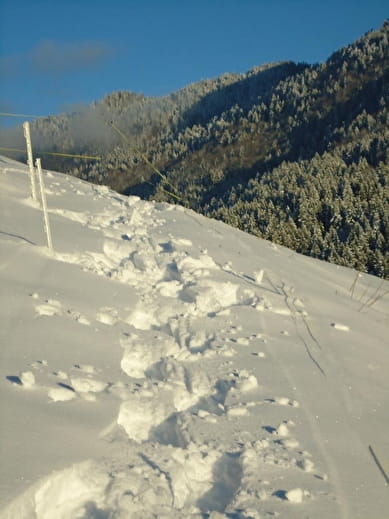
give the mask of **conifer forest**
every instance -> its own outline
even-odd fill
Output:
[[[119,192],[147,199],[181,204],[207,216],[221,220],[242,230],[310,256],[389,279],[389,58],[388,39],[389,21],[378,30],[369,32],[355,42],[333,53],[326,62],[313,65],[289,62],[273,63],[255,67],[244,74],[225,74],[220,77],[194,83],[165,97],[147,97],[127,91],[116,92],[76,112],[36,120],[31,127],[35,155],[49,151],[96,155],[102,160],[87,160],[41,155],[45,168],[58,170],[94,183],[107,185]],[[1,130],[0,141],[6,145],[23,146],[22,128]]]

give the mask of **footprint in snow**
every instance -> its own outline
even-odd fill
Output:
[[[62,402],[71,400],[76,398],[76,393],[74,389],[70,385],[62,383],[58,383],[57,386],[48,390],[48,396],[52,401],[57,402]]]
[[[96,373],[96,369],[93,365],[85,364],[75,364],[73,367],[83,372],[88,374],[92,374]]]
[[[254,356],[256,356],[260,358],[265,358],[266,356],[265,352],[261,352],[263,351],[259,352],[252,352],[251,354]]]
[[[113,326],[114,325],[118,322],[119,318],[118,317],[118,313],[116,309],[109,307],[102,307],[96,315],[96,320],[100,322],[109,326]]]
[[[84,376],[73,376],[62,370],[53,371],[51,374],[60,380],[54,387],[40,386],[36,383],[35,374],[31,371],[24,371],[17,375],[9,375],[5,377],[10,383],[25,389],[40,388],[47,390],[48,398],[55,402],[62,402],[72,400],[78,396],[85,400],[92,401],[96,401],[96,394],[104,391],[109,387],[109,383],[97,379],[92,376],[97,372],[94,366],[86,364],[77,364],[72,367]],[[40,360],[29,364],[34,369],[40,369],[49,365],[46,360]]]
[[[93,402],[96,401],[96,393],[99,393],[105,390],[109,385],[108,383],[95,379],[84,377],[68,377],[65,372],[57,372],[57,375],[64,380],[68,380],[70,383],[58,382],[54,388],[49,388],[48,393],[48,397],[55,402],[59,402],[72,400],[78,396],[85,400]],[[59,376],[59,373],[63,376]]]
[[[56,300],[52,299],[47,299],[44,303],[39,305],[35,306],[36,313],[40,316],[51,316],[62,315],[62,306],[60,302]]]
[[[47,367],[48,365],[48,364],[47,360],[38,360],[33,362],[29,365],[34,369],[42,369],[42,367]]]
[[[49,317],[59,315],[63,315],[63,310],[61,302],[57,300],[53,299],[46,299],[43,303],[35,306],[36,313],[40,316],[47,316]],[[66,312],[67,315],[73,319],[81,324],[86,325],[91,325],[90,321],[81,313],[73,309],[68,309]],[[37,293],[33,293],[29,295],[35,300],[39,299],[39,295]]]
[[[69,309],[68,311],[67,309],[67,314],[76,321],[81,324],[86,326],[90,326],[91,323],[90,322],[84,315],[79,312],[75,310]]]
[[[35,385],[35,378],[34,374],[30,371],[24,371],[26,372],[22,372],[19,376],[14,375],[10,375],[6,377],[7,380],[13,384],[16,385],[20,386],[26,389],[32,389]]]
[[[62,380],[67,380],[69,378],[67,373],[66,372],[62,370],[57,370],[59,371],[54,371],[52,374],[58,378]]]
[[[286,406],[299,407],[299,403],[296,400],[290,399],[287,397],[273,397],[275,398],[271,398],[265,399],[265,402],[272,404],[276,404],[282,406]]]

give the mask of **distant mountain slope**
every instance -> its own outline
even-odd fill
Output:
[[[81,112],[37,121],[33,129],[37,149],[101,153],[103,160],[91,163],[46,159],[45,164],[96,183],[106,184],[121,192],[159,200],[177,201],[204,214],[221,219],[244,230],[285,245],[305,254],[349,266],[383,277],[389,277],[389,243],[388,140],[389,63],[388,40],[389,23],[385,22],[381,29],[369,33],[354,43],[336,52],[323,64],[310,66],[288,62],[255,68],[243,75],[230,74],[194,84],[164,98],[147,98],[127,92],[115,93]],[[127,141],[108,125],[110,121],[126,135]],[[145,162],[144,156],[160,171],[160,176]]]

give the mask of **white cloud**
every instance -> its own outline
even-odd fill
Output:
[[[113,53],[113,49],[107,44],[101,41],[83,42],[59,43],[52,40],[46,40],[40,42],[31,50],[25,53],[5,56],[0,56],[0,75],[3,80],[12,79],[34,73],[43,74],[47,76],[58,76],[87,68],[97,67],[109,59]]]
[[[93,42],[71,43],[61,44],[50,40],[39,42],[30,55],[31,64],[34,70],[50,75],[66,74],[68,72],[88,67],[93,67],[107,60],[112,54],[112,50],[108,45],[103,42]]]

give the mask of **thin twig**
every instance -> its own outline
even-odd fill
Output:
[[[370,287],[370,283],[369,283],[361,295],[358,300],[359,302],[363,299],[365,295],[368,291]]]
[[[356,272],[356,275],[354,280],[349,290],[351,291],[350,297],[353,298],[354,291],[357,283],[357,281],[359,277],[359,272]]]
[[[369,451],[374,461],[384,478],[387,485],[389,485],[389,478],[381,464],[376,455],[371,445],[369,445]]]
[[[382,286],[384,282],[384,280],[382,280],[380,284],[377,288],[375,292],[370,296],[366,303],[368,306],[370,301],[370,300],[374,299],[378,293]]]
[[[369,303],[367,306],[371,307],[374,304],[380,299],[384,297],[385,295],[389,293],[389,290],[381,294],[378,294],[376,298],[370,302]]]
[[[379,298],[386,294],[385,293],[381,295],[380,293],[379,295],[379,290],[380,290],[384,282],[384,280],[382,280],[381,284],[377,287],[376,291],[370,296],[369,296],[359,309],[358,311],[362,311],[362,309],[366,306],[370,306],[376,302]]]

